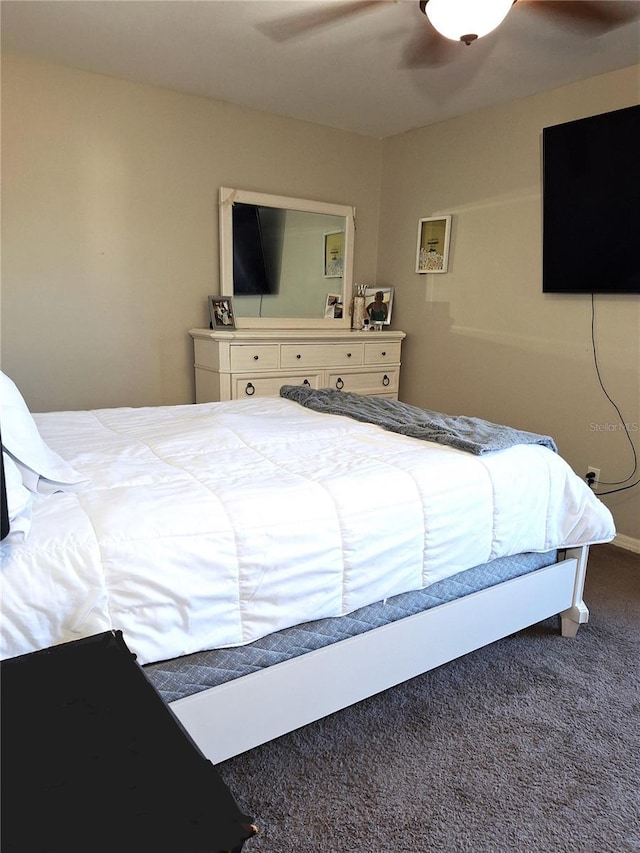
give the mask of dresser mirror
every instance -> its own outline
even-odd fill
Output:
[[[349,309],[352,291],[354,224],[354,209],[348,206],[273,195],[223,187],[219,194],[221,295],[232,296],[237,328],[324,328],[331,330],[350,327]]]

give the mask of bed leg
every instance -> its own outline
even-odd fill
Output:
[[[561,613],[561,633],[563,637],[573,638],[576,637],[579,625],[588,622],[589,612],[583,601],[582,601]]]
[[[577,562],[572,607],[560,613],[561,621],[561,633],[563,637],[575,638],[579,625],[588,622],[589,612],[582,598],[583,594],[589,548],[589,546],[584,546],[567,550],[564,558],[575,558]]]

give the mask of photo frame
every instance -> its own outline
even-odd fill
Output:
[[[236,330],[235,317],[232,298],[227,296],[213,296],[209,295],[208,300],[210,319],[210,328],[217,330]]]
[[[370,326],[373,327],[376,323],[384,325],[389,325],[391,321],[392,315],[394,295],[394,288],[390,286],[382,286],[378,287],[366,287],[364,291],[365,299],[365,318],[368,318]],[[375,307],[382,304],[383,308]],[[381,299],[378,297],[381,293]]]
[[[344,258],[345,236],[344,231],[324,232],[324,245],[323,266],[324,276],[328,278],[342,278],[344,275]]]
[[[419,219],[416,256],[416,273],[423,274],[430,274],[447,273],[448,265],[452,215],[445,215],[437,217],[428,217]]]
[[[343,316],[344,308],[341,294],[330,293],[327,294],[324,317],[326,319],[341,319]]]

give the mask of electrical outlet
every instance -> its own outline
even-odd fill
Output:
[[[600,469],[594,466],[587,466],[587,473],[585,477],[590,487],[594,490],[596,490],[600,480]]]

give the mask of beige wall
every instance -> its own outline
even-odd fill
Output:
[[[217,197],[220,185],[356,206],[358,221],[355,275],[362,280],[375,280],[381,161],[381,141],[200,98],[4,55],[2,83],[2,308],[2,369],[14,378],[34,411],[112,406],[186,403],[194,400],[190,327],[208,325],[206,295],[219,293]]]
[[[499,422],[555,436],[561,452],[579,474],[592,464],[600,467],[603,480],[622,480],[632,471],[633,461],[628,441],[618,425],[621,420],[598,386],[591,349],[591,297],[541,294],[541,128],[639,102],[639,68],[630,68],[507,105],[390,138],[384,144],[378,283],[395,285],[394,325],[407,331],[401,394],[406,402],[452,413],[471,413]],[[640,298],[636,296],[595,297],[597,342],[601,374],[608,392],[632,427],[637,447],[640,416]],[[453,215],[449,273],[442,275],[419,275],[414,272],[418,218],[445,213]],[[640,539],[640,491],[639,487],[605,498],[614,511],[619,532]]]
[[[194,400],[189,327],[207,324],[206,295],[218,292],[217,188],[221,185],[356,205],[355,280],[396,287],[393,327],[407,331],[401,394],[408,402],[454,413],[464,412],[554,435],[564,456],[580,474],[590,463],[600,467],[605,481],[624,478],[633,461],[617,415],[597,384],[590,347],[590,296],[544,296],[541,292],[540,131],[545,126],[624,106],[638,101],[638,68],[628,69],[498,108],[380,141],[211,101],[8,56],[3,57],[2,368],[17,381],[33,410],[183,403]],[[596,304],[600,367],[607,389],[630,423],[640,422],[640,301],[637,296],[598,298]],[[454,215],[449,273],[437,277],[414,273],[418,218],[443,213]],[[640,493],[637,489],[607,498],[620,533],[640,540]]]

